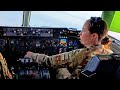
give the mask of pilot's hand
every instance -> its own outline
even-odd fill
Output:
[[[26,58],[30,58],[33,52],[29,51],[28,51],[24,57]]]

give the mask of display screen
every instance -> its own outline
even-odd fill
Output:
[[[67,46],[67,40],[62,38],[61,40],[60,38],[60,45],[63,46]]]

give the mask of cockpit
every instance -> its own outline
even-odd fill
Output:
[[[120,79],[119,72],[120,72],[119,68],[120,62],[119,63],[120,57],[120,25],[119,16],[120,12],[118,11],[65,11],[0,11],[0,51],[3,56],[5,59],[8,65],[8,67],[13,76],[13,79],[51,79],[55,78],[55,70],[52,69],[54,68],[49,68],[45,66],[42,66],[37,63],[33,62],[33,60],[29,58],[24,58],[24,54],[25,55],[27,51],[31,51],[37,53],[49,55],[49,56],[65,52],[68,52],[72,50],[77,49],[84,48],[84,46],[82,45],[78,36],[81,31],[82,26],[84,21],[90,17],[93,16],[97,16],[101,17],[108,22],[109,28],[109,33],[108,33],[111,40],[112,41],[111,48],[114,53],[111,55],[98,55],[92,58],[91,63],[90,61],[82,71],[83,78],[88,78],[93,77],[96,79],[101,77],[97,74],[96,74],[95,69],[99,73],[98,71],[108,72],[107,75],[111,69],[107,68],[110,67],[113,69],[113,73],[115,73],[116,77]],[[105,58],[110,59],[110,62],[100,62],[100,59],[102,59]],[[105,68],[105,70],[101,69],[102,68],[100,67]],[[95,74],[98,75],[99,76],[95,76]]]

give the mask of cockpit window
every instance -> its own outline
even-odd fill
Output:
[[[95,16],[100,16],[102,15],[102,11],[31,11],[31,15],[30,24],[31,27],[39,27],[43,26],[47,27],[45,26],[52,27],[60,27],[73,28],[77,28],[79,30],[83,29],[82,28],[82,26],[85,20],[86,21],[88,19],[90,18],[88,17]]]
[[[21,26],[22,25],[22,21],[23,11],[0,11],[0,26]]]

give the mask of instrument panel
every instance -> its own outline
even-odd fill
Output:
[[[14,67],[14,70],[17,71],[19,70],[19,73],[17,74],[21,75],[20,73],[23,73],[24,69],[20,70],[19,68],[23,66],[20,66],[20,63],[18,63],[18,60],[20,60],[20,58],[24,58],[24,54],[25,55],[27,51],[32,51],[32,52],[45,54],[51,56],[49,55],[54,55],[60,53],[72,50],[74,49],[83,48],[84,46],[80,43],[79,38],[78,36],[80,31],[74,30],[70,30],[67,28],[55,28],[35,27],[13,27],[1,26],[0,29],[0,51],[6,60],[8,64],[8,66],[11,71],[12,72],[11,68]],[[39,72],[43,72],[48,69],[47,68],[43,68],[46,70],[41,69],[41,71]],[[30,71],[31,72],[30,70],[25,70],[26,73]],[[33,72],[37,70],[38,72],[39,70],[37,69],[35,70],[33,70]],[[27,74],[27,75],[31,76],[28,74]],[[27,68],[26,64],[25,65]]]

